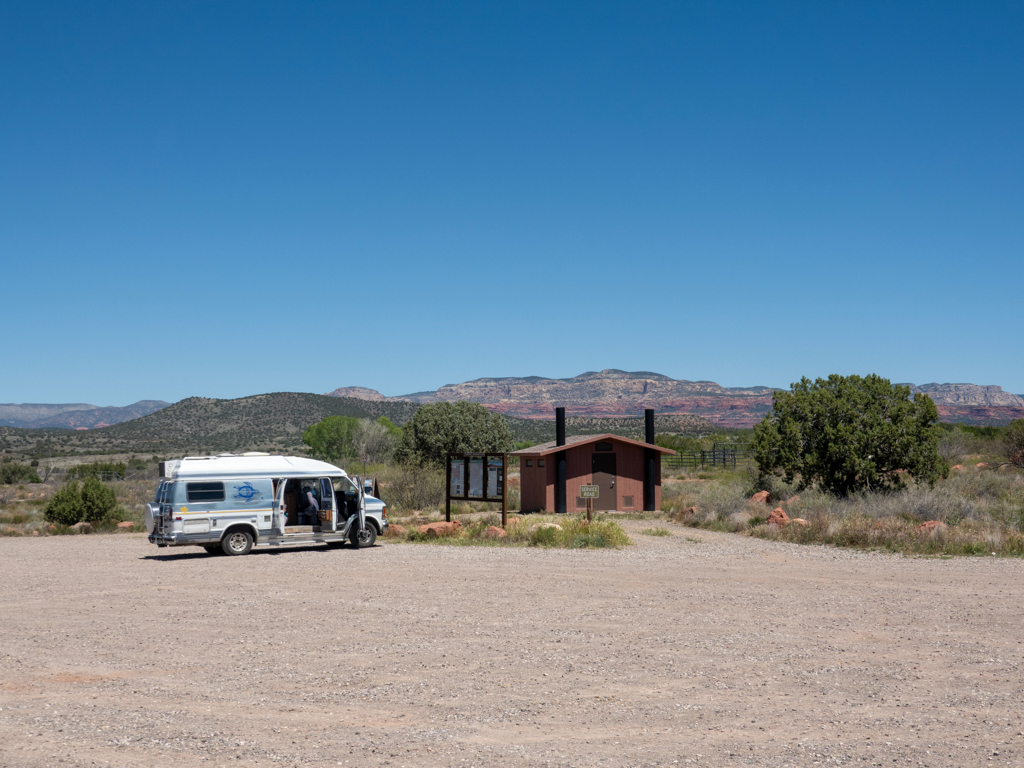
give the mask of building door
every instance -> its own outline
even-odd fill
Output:
[[[599,486],[599,497],[594,500],[594,509],[604,511],[615,510],[617,506],[616,469],[616,453],[592,453],[592,470],[593,484]]]

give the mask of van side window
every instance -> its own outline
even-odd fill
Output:
[[[193,482],[186,485],[186,491],[187,501],[191,503],[198,502],[213,502],[225,500],[225,491],[223,482]]]

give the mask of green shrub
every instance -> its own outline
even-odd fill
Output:
[[[31,466],[12,462],[0,463],[0,484],[7,485],[26,483],[38,483],[42,482],[36,471]]]
[[[67,482],[50,498],[44,511],[44,518],[49,522],[64,526],[71,526],[81,521],[83,509],[81,490],[77,481],[72,480]]]
[[[98,523],[113,517],[118,509],[116,494],[113,488],[103,484],[94,475],[86,478],[81,489],[82,509],[82,515],[80,519],[93,523]]]
[[[123,509],[118,505],[116,495],[113,489],[105,485],[94,476],[88,476],[80,487],[77,480],[68,480],[49,500],[44,511],[44,519],[57,525],[70,526],[83,521],[98,523],[120,518]]]

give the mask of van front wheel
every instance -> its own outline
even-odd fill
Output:
[[[253,540],[252,535],[245,531],[238,530],[228,533],[222,540],[222,549],[225,554],[235,556],[248,554],[251,550],[253,545]]]
[[[353,530],[350,536],[350,541],[355,548],[366,548],[374,545],[377,535],[376,530],[372,523],[367,522],[365,528],[361,530]]]

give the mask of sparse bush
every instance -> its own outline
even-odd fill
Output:
[[[1011,422],[1007,428],[1003,438],[1003,443],[1006,454],[1010,462],[1015,466],[1020,467],[1024,467],[1024,419],[1018,419]]]
[[[400,465],[386,468],[379,477],[383,499],[390,510],[405,511],[436,509],[443,505],[445,496],[445,480],[443,471],[432,467],[412,465]]]

